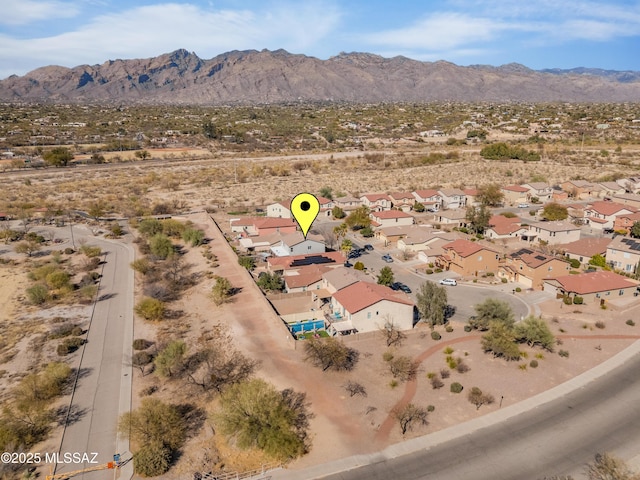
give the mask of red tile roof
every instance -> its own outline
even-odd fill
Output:
[[[396,292],[385,286],[372,283],[362,282],[357,282],[338,291],[333,294],[334,299],[342,305],[349,313],[353,314],[384,300],[407,305],[414,305],[409,296],[400,292]]]
[[[517,185],[511,185],[503,187],[502,186],[502,190],[506,190],[515,192],[524,193],[528,192],[529,191],[527,188]]]
[[[444,245],[442,247],[445,251],[449,250],[453,250],[459,255],[464,258],[476,253],[482,250],[494,251],[476,242],[472,242],[468,240],[464,239],[459,239]]]
[[[371,202],[375,202],[379,200],[386,200],[390,201],[390,197],[388,195],[384,194],[364,194],[360,196],[362,197],[360,198],[365,198],[369,201]]]
[[[435,189],[428,189],[426,190],[416,190],[414,193],[421,198],[430,198],[436,196],[440,195],[439,194]]]
[[[622,210],[626,210],[634,213],[637,209],[631,206],[608,201],[598,201],[591,204],[586,210],[591,210],[598,213],[606,216],[610,216],[616,214]]]
[[[623,289],[636,287],[638,284],[622,276],[610,271],[598,271],[593,272],[557,277],[554,280],[560,284],[565,292],[575,293],[581,295],[613,290]]]
[[[272,228],[287,227],[296,226],[296,222],[292,219],[285,218],[267,217],[260,217],[256,218],[253,224],[257,229],[264,228]]]
[[[384,211],[372,213],[372,217],[379,219],[386,219],[407,218],[414,218],[409,214],[401,211],[395,210],[387,210],[389,211]]]
[[[612,238],[586,238],[565,244],[558,245],[557,248],[564,251],[569,254],[572,254],[590,258],[594,255],[606,253],[607,247],[611,242]]]
[[[306,287],[322,280],[322,275],[332,269],[329,267],[320,265],[311,265],[309,266],[300,268],[297,275],[285,275],[283,278],[288,288],[293,288]]]
[[[413,196],[410,192],[393,192],[388,195],[393,199],[398,200],[410,199],[408,200],[415,200]]]

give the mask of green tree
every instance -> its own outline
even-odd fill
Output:
[[[332,210],[332,216],[337,219],[342,219],[346,217],[346,214],[342,208],[338,206],[334,206]]]
[[[357,261],[354,265],[353,269],[354,268],[356,270],[364,271],[365,267],[363,263],[361,261]]]
[[[26,289],[27,298],[31,304],[36,305],[41,305],[45,303],[49,298],[49,291],[46,285],[40,283],[31,286]]]
[[[333,200],[333,195],[332,188],[328,186],[325,186],[319,189],[320,196],[321,196],[330,200]]]
[[[363,228],[362,228],[359,233],[364,237],[367,238],[373,237],[374,236],[374,232],[371,226],[367,226]]]
[[[265,273],[260,275],[257,282],[256,282],[259,287],[266,291],[282,291],[284,288],[284,281],[281,274],[277,272],[263,272]]]
[[[434,282],[429,281],[425,281],[419,288],[416,294],[417,301],[416,306],[421,320],[431,325],[431,327],[444,323],[446,319],[445,314],[448,300],[446,288],[438,285]]]
[[[630,230],[630,236],[634,238],[640,238],[640,221],[635,221],[637,222],[634,222]]]
[[[524,342],[531,346],[539,346],[553,353],[555,342],[555,338],[553,334],[545,321],[540,318],[532,316],[529,316],[521,322],[515,325],[515,336],[517,341]]]
[[[250,271],[254,269],[255,267],[255,260],[253,257],[249,256],[242,256],[238,257],[238,264]]]
[[[160,442],[144,443],[139,450],[133,455],[134,469],[136,473],[144,477],[153,477],[161,475],[165,473],[170,469],[171,463],[172,453],[170,449]]]
[[[193,247],[195,247],[203,244],[205,239],[205,232],[199,229],[190,228],[186,228],[182,234],[182,238],[184,242],[189,243]]]
[[[354,368],[359,356],[359,352],[345,345],[334,337],[322,339],[311,338],[304,342],[304,348],[306,356],[306,360],[319,367],[324,371],[331,369],[338,371],[344,370],[349,371]]]
[[[17,244],[14,248],[14,252],[21,254],[25,254],[30,257],[41,249],[41,244],[34,240],[28,239],[30,240],[23,241]]]
[[[157,233],[150,239],[149,244],[150,251],[153,256],[159,259],[165,259],[171,255],[175,252],[173,244],[169,238],[165,235],[161,233]]]
[[[495,298],[487,298],[484,302],[475,305],[476,316],[471,318],[469,322],[472,327],[485,332],[490,326],[490,322],[497,321],[506,325],[511,328],[515,322],[513,312],[510,306],[507,302],[499,300]]]
[[[352,249],[353,245],[352,240],[344,238],[342,242],[340,248],[340,249],[345,255],[349,253]]]
[[[499,184],[494,183],[490,183],[479,188],[478,200],[480,201],[482,205],[490,207],[495,207],[499,205],[503,202],[504,195]]]
[[[134,309],[135,313],[144,319],[151,321],[156,321],[161,320],[165,317],[166,308],[165,303],[161,301],[154,298],[145,297],[136,305]]]
[[[187,349],[186,343],[181,340],[175,340],[170,343],[158,353],[154,360],[155,368],[155,372],[162,377],[171,377],[179,373],[182,369],[184,365],[184,359]]]
[[[381,285],[389,286],[395,282],[393,270],[389,267],[385,265],[380,271],[377,277],[377,283]]]
[[[421,203],[416,201],[413,206],[413,210],[416,212],[420,213],[425,211],[426,207]]]
[[[607,267],[607,265],[606,260],[604,256],[600,254],[596,254],[591,257],[589,261],[589,265],[597,266],[603,268]]]
[[[333,232],[339,242],[341,240],[340,239],[345,237],[348,231],[348,227],[346,223],[341,223],[341,224],[335,227],[334,226]]]
[[[233,291],[233,287],[228,279],[224,277],[217,277],[216,282],[212,288],[210,295],[210,297],[215,304],[219,306],[228,301],[231,296]]]
[[[156,219],[152,218],[148,218],[140,221],[137,228],[140,233],[146,237],[152,237],[158,233],[162,233],[163,229],[162,222]]]
[[[345,222],[346,225],[353,230],[358,230],[370,226],[371,222],[371,218],[369,217],[370,209],[366,206],[361,206],[354,210],[346,217]]]
[[[235,440],[239,448],[259,448],[274,459],[284,461],[296,458],[306,453],[310,445],[308,435],[309,421],[312,416],[308,409],[309,405],[305,393],[298,393],[290,389],[279,391],[263,380],[255,379],[234,385],[220,396],[220,409],[213,417],[215,423],[223,434]]]
[[[57,147],[47,151],[42,155],[45,162],[49,165],[56,166],[56,167],[63,166],[67,166],[68,164],[74,157],[70,150],[65,147]]]
[[[489,321],[489,329],[487,333],[482,336],[481,343],[482,347],[485,352],[492,352],[494,356],[504,358],[507,360],[518,360],[520,357],[520,353],[513,327],[498,320]]]
[[[489,225],[489,221],[491,217],[490,211],[484,205],[478,206],[480,207],[471,206],[467,208],[465,218],[469,223],[472,230],[476,233],[483,233]]]
[[[567,207],[554,202],[550,202],[544,206],[542,214],[542,218],[550,221],[554,221],[565,220],[568,216],[568,211]]]

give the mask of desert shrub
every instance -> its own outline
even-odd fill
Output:
[[[427,408],[427,412],[433,412],[435,410],[435,406],[433,405],[428,405]]]
[[[534,359],[530,361],[529,366],[533,368],[537,368],[539,364],[538,365],[538,361]]]
[[[450,391],[453,393],[458,393],[462,392],[463,388],[463,387],[460,383],[456,382],[453,382],[450,387]]]
[[[182,240],[194,247],[198,246],[204,243],[205,235],[203,231],[199,229],[187,228],[182,234]]]
[[[448,333],[452,333],[453,331],[453,327],[450,325],[448,325],[445,327],[445,331]]]
[[[469,371],[470,369],[470,367],[461,359],[457,359],[456,371],[459,373],[465,373]]]
[[[43,284],[39,283],[27,288],[26,292],[29,303],[36,305],[41,305],[45,303],[49,298],[49,291],[47,287]]]
[[[464,326],[464,331],[468,333],[469,332],[471,332],[473,328],[472,327],[472,326],[468,324]]]
[[[398,356],[388,362],[390,370],[394,378],[396,378],[402,381],[407,381],[412,379],[416,376],[419,364],[412,359],[411,357],[407,356]]]
[[[441,336],[439,332],[435,331],[434,331],[432,332],[431,333],[431,337],[432,339],[437,341],[441,339]]]
[[[391,361],[394,358],[394,354],[390,351],[385,351],[382,356],[384,361],[387,362]]]
[[[508,282],[507,278],[502,278],[501,281],[502,283],[506,283]]]
[[[84,339],[77,337],[73,337],[69,338],[66,338],[62,343],[58,345],[57,350],[57,355],[63,356],[75,352],[78,348],[84,344]]]
[[[100,278],[100,274],[96,272],[91,272],[84,275],[83,276],[78,284],[78,287],[81,288],[90,285],[94,285],[99,278]]]
[[[635,322],[631,319],[628,319],[625,323],[630,326],[635,326]]]
[[[84,334],[85,333],[83,329],[81,327],[77,326],[76,326],[71,330],[70,334],[75,337],[77,337]]]
[[[69,247],[67,247],[64,249],[64,253],[67,255],[70,255],[74,253],[75,253],[74,249]]]
[[[600,329],[605,329],[606,325],[603,321],[596,321],[595,326]]]
[[[135,260],[130,264],[131,268],[132,268],[136,271],[144,275],[145,275],[150,272],[152,268],[151,264],[148,259],[147,259],[143,257]]]
[[[581,264],[579,260],[577,259],[572,259],[574,258],[570,259],[569,260],[570,266],[575,269],[579,268]]]
[[[449,355],[453,353],[454,351],[453,347],[447,346],[443,351],[444,354]]]
[[[430,382],[433,389],[439,389],[443,387],[445,385],[444,384],[441,379],[437,376],[435,376],[431,378]]]
[[[134,469],[136,473],[144,477],[153,477],[161,475],[165,473],[169,470],[171,463],[171,450],[165,446],[160,442],[151,442],[143,445],[138,452],[133,455],[134,465]]]
[[[515,291],[519,293],[520,292],[522,291],[521,287],[517,287],[516,286]]]
[[[134,339],[132,346],[134,350],[145,350],[150,347],[153,343],[153,342],[143,339],[137,338],[139,339]]]
[[[562,350],[562,349],[558,351],[558,355],[564,358],[570,357],[569,356],[569,352],[566,350]]]
[[[440,374],[441,378],[445,379],[449,378],[450,374],[450,370],[445,368],[444,368],[440,370]]]
[[[75,326],[74,324],[63,324],[55,327],[49,334],[48,339],[54,339],[63,338],[72,335],[72,331],[74,330]]]
[[[147,297],[142,300],[136,305],[134,309],[135,313],[141,317],[146,320],[155,321],[160,320],[164,317],[166,309],[164,302],[156,299]]]
[[[583,304],[583,297],[577,296],[577,295],[573,297],[573,304],[579,305]]]

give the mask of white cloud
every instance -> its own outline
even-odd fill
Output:
[[[24,74],[29,69],[44,65],[57,64],[68,66],[99,63],[109,59],[150,57],[182,48],[195,52],[203,58],[209,58],[223,52],[235,49],[285,48],[294,52],[301,52],[320,41],[335,28],[341,17],[340,11],[330,5],[319,2],[308,2],[301,6],[281,4],[274,8],[265,7],[261,11],[239,10],[220,10],[188,4],[169,3],[133,8],[125,11],[97,16],[75,30],[48,37],[23,39],[3,35],[0,40],[0,79],[14,73]],[[17,70],[16,66],[26,64],[30,67]],[[12,66],[15,71],[8,71]]]
[[[40,1],[40,0],[16,0],[4,2],[2,9],[2,13],[0,16],[0,24],[13,26],[24,25],[31,23],[35,21],[75,17],[80,11],[77,5],[72,3],[53,0]]]

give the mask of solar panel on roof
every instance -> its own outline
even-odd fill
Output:
[[[631,250],[640,251],[640,244],[636,244],[638,243],[631,245],[630,248]]]
[[[546,257],[541,255],[538,255],[534,257],[535,259],[539,260],[543,261],[541,260],[546,260]]]
[[[633,243],[635,243],[634,240],[626,238],[621,240],[622,243],[629,244],[629,245]]]
[[[291,264],[292,267],[305,266],[314,264],[335,263],[333,259],[323,256],[312,256],[301,259],[294,260]]]

